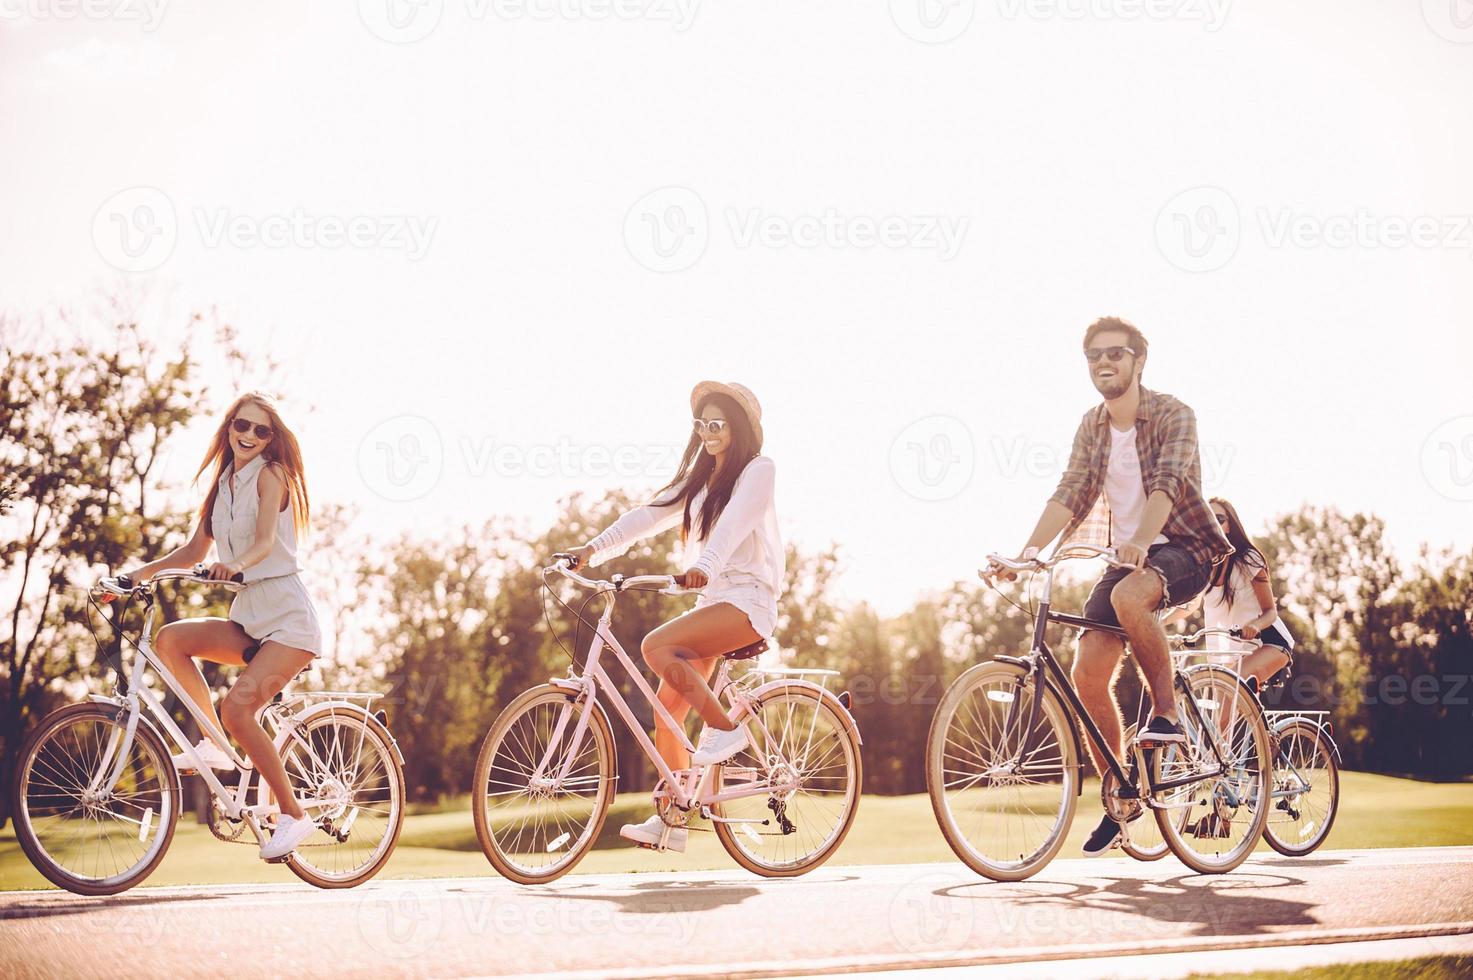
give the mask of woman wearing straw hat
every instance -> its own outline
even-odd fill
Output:
[[[676,578],[684,588],[705,590],[692,610],[650,632],[641,645],[645,661],[662,678],[657,696],[679,725],[693,706],[706,724],[695,753],[687,754],[676,733],[656,718],[655,746],[673,770],[724,762],[749,745],[746,730],[733,724],[706,683],[721,655],[771,636],[777,623],[777,602],[784,580],[784,554],[774,507],[775,464],[760,453],[763,439],[760,404],[750,390],[739,384],[704,381],[692,390],[693,429],[676,475],[648,504],[627,512],[586,545],[571,552],[578,564],[593,566],[623,553],[634,541],[680,526],[687,570]],[[659,815],[622,827],[621,836],[637,843],[657,845],[665,828]],[[687,835],[685,828],[674,828],[665,846],[683,852]]]

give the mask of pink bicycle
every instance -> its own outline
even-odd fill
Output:
[[[604,648],[612,650],[643,697],[671,728],[678,727],[610,629],[617,596],[632,589],[682,595],[672,576],[614,576],[606,582],[578,575],[563,555],[543,573],[556,572],[606,598],[581,673],[571,665],[567,675],[526,691],[503,710],[485,737],[475,766],[473,808],[478,838],[490,863],[504,876],[525,885],[551,882],[571,870],[596,844],[615,791],[617,768],[613,735],[605,703],[613,706],[659,774],[653,800],[669,834],[670,828],[711,829],[738,864],[762,876],[797,876],[819,866],[840,846],[854,820],[861,790],[862,768],[858,727],[839,696],[825,688],[833,670],[752,667],[733,678],[731,663],[754,658],[766,649],[766,640],[725,654],[713,680],[713,691],[730,707],[729,716],[748,727],[751,745],[726,763],[671,771],[600,661]],[[685,748],[695,749],[681,731]]]

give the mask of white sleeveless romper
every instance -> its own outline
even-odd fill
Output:
[[[257,643],[273,641],[320,656],[322,649],[321,631],[313,604],[298,574],[300,570],[296,557],[296,533],[291,506],[277,514],[275,537],[270,554],[263,561],[244,570],[245,587],[235,594],[229,616]],[[210,520],[219,560],[229,563],[248,550],[253,542],[259,506],[258,478],[267,461],[259,455],[235,475],[232,463],[221,477]]]

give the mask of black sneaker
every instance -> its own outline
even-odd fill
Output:
[[[1108,815],[1104,815],[1098,826],[1092,833],[1083,846],[1082,851],[1086,857],[1098,857],[1106,854],[1121,842],[1122,836],[1120,824]]]
[[[1186,739],[1185,735],[1177,724],[1161,716],[1157,716],[1152,718],[1149,724],[1137,734],[1136,742],[1142,746],[1174,743],[1179,744],[1185,743]]]

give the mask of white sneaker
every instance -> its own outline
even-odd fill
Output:
[[[235,764],[217,744],[208,738],[202,738],[193,748],[203,764],[214,770],[236,770]],[[184,753],[172,755],[173,762],[177,769],[187,773],[196,771],[194,762]]]
[[[749,740],[745,727],[741,725],[729,732],[708,726],[703,730],[698,747],[691,757],[692,766],[710,765],[726,761],[748,746]]]
[[[261,859],[269,861],[285,858],[309,837],[317,827],[313,821],[307,818],[293,818],[284,814],[279,816],[276,828],[270,839],[260,847],[259,855]]]
[[[666,828],[664,821],[657,814],[638,824],[627,824],[622,826],[619,832],[620,837],[648,847],[659,848],[661,838]],[[670,828],[668,839],[665,844],[665,849],[680,852],[685,850],[688,833],[685,828]]]

